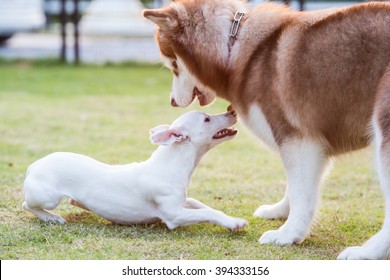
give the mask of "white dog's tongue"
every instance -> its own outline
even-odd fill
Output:
[[[227,136],[232,136],[236,135],[238,131],[233,128],[228,128],[224,129],[220,131],[213,136],[213,139],[219,139],[223,138]]]

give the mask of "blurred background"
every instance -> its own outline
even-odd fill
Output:
[[[71,63],[84,63],[93,64],[118,63],[129,61],[152,63],[160,61],[158,49],[153,38],[155,26],[143,18],[141,13],[144,8],[155,8],[168,4],[169,0],[0,0],[0,58],[11,59],[43,59],[52,58]],[[290,5],[295,9],[318,9],[355,4],[358,0],[287,0],[282,2]],[[248,2],[253,6],[263,2],[263,0],[253,0]]]

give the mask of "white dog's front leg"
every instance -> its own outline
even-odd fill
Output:
[[[286,169],[288,184],[288,193],[285,197],[289,198],[290,212],[288,218],[285,224],[277,230],[268,231],[263,234],[259,241],[262,245],[272,243],[279,245],[287,245],[302,242],[308,232],[315,212],[318,194],[319,185],[324,172],[327,160],[321,145],[309,140],[294,139],[283,144],[280,150],[283,163]]]
[[[163,218],[163,220],[167,225],[169,229],[173,229],[180,226],[187,226],[200,223],[208,223],[225,227],[231,230],[238,230],[244,228],[248,223],[246,220],[239,218],[232,217],[227,215],[222,212],[211,209],[204,208],[200,209],[192,209],[182,208],[173,215],[172,216]]]
[[[164,203],[160,202],[158,203],[161,214],[160,218],[165,222],[169,229],[173,229],[180,226],[186,226],[201,223],[209,223],[222,226],[228,228],[232,230],[236,230],[244,228],[248,223],[246,220],[229,216],[222,212],[211,208],[193,199],[186,200],[186,204],[189,204],[193,207],[199,207],[194,209],[182,207],[176,207],[173,205],[181,205],[179,204],[172,204],[173,201],[168,199],[164,199]]]
[[[202,209],[204,208],[209,209],[220,212],[220,211],[214,209],[206,205],[195,199],[191,198],[188,198],[186,199],[185,208],[190,209]]]

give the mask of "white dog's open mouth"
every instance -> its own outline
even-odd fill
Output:
[[[238,130],[236,130],[233,128],[226,128],[216,133],[213,137],[213,139],[221,139],[225,137],[231,136],[235,136],[237,134]]]

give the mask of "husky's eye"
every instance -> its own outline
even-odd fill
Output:
[[[172,64],[173,69],[172,70],[173,74],[178,77],[179,75],[179,71],[178,66],[176,60],[173,60],[171,64]]]
[[[210,120],[211,120],[209,116],[205,116],[204,122],[210,122]]]

